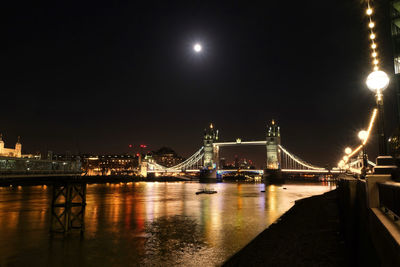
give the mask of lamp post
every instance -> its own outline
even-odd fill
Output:
[[[384,118],[383,95],[383,91],[388,87],[389,83],[389,77],[385,72],[377,70],[369,74],[366,81],[367,87],[376,94],[376,101],[378,112],[378,125],[379,151],[379,155],[387,155],[387,150],[385,134],[384,127]]]
[[[366,153],[365,142],[368,137],[368,132],[364,130],[361,130],[358,134],[359,139],[361,140],[362,146],[362,166],[361,177],[364,178],[366,174],[367,160]]]
[[[338,164],[339,170],[341,172],[343,172],[344,167],[345,169],[345,164],[344,160],[340,160]]]

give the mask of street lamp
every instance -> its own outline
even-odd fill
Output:
[[[338,166],[340,170],[341,173],[342,171],[345,167],[345,163],[344,160],[340,160],[338,164]]]
[[[368,136],[368,132],[364,130],[362,130],[358,133],[358,137],[362,142],[363,143],[364,143]]]
[[[346,156],[347,155],[351,154],[352,150],[350,147],[346,147],[344,153],[345,151]]]
[[[368,132],[364,130],[361,130],[358,134],[359,139],[361,140],[362,146],[362,169],[361,176],[364,177],[365,177],[366,173],[367,161],[366,153],[366,149],[365,148],[366,144],[365,144],[368,137]]]
[[[383,100],[383,96],[382,92],[388,87],[390,81],[388,76],[385,72],[377,70],[379,71],[374,71],[368,75],[366,82],[368,88],[376,94],[376,102],[378,110],[378,125],[379,147],[379,155],[386,155],[387,153],[386,141],[384,129],[384,117]]]

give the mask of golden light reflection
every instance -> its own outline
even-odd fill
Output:
[[[269,210],[275,214],[277,210],[277,204],[276,197],[277,199],[276,190],[277,189],[275,185],[270,185],[268,188],[268,193],[269,191],[268,198],[268,204]]]
[[[134,203],[135,221],[136,227],[135,232],[140,233],[144,232],[145,228],[145,224],[146,220],[145,212],[146,208],[144,203],[141,201],[134,201]]]
[[[243,185],[239,184],[237,186],[238,195],[237,202],[237,209],[240,210],[242,209],[243,203],[242,197],[241,194],[242,190],[242,186]]]
[[[208,229],[208,242],[214,246],[217,245],[216,239],[217,241],[219,236],[222,227],[221,216],[221,209],[219,208],[218,201],[221,198],[217,196],[213,196],[210,200],[210,211],[211,217],[210,215],[211,223]]]

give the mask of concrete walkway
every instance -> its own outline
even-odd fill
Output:
[[[264,231],[246,246],[226,262],[223,266],[330,266],[348,266],[346,256],[344,240],[340,232],[339,214],[337,201],[336,190],[317,196],[315,196],[297,201],[295,205],[274,224]]]

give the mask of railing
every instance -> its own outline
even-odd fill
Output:
[[[379,198],[380,206],[384,209],[386,213],[390,210],[395,216],[396,221],[400,216],[400,185],[389,183],[378,183],[379,194]]]
[[[36,175],[43,174],[47,175],[54,174],[81,174],[81,163],[78,161],[68,161],[46,160],[41,160],[25,158],[0,157],[0,176],[19,175]]]
[[[4,175],[21,174],[79,174],[83,172],[79,170],[0,170],[0,175]]]

